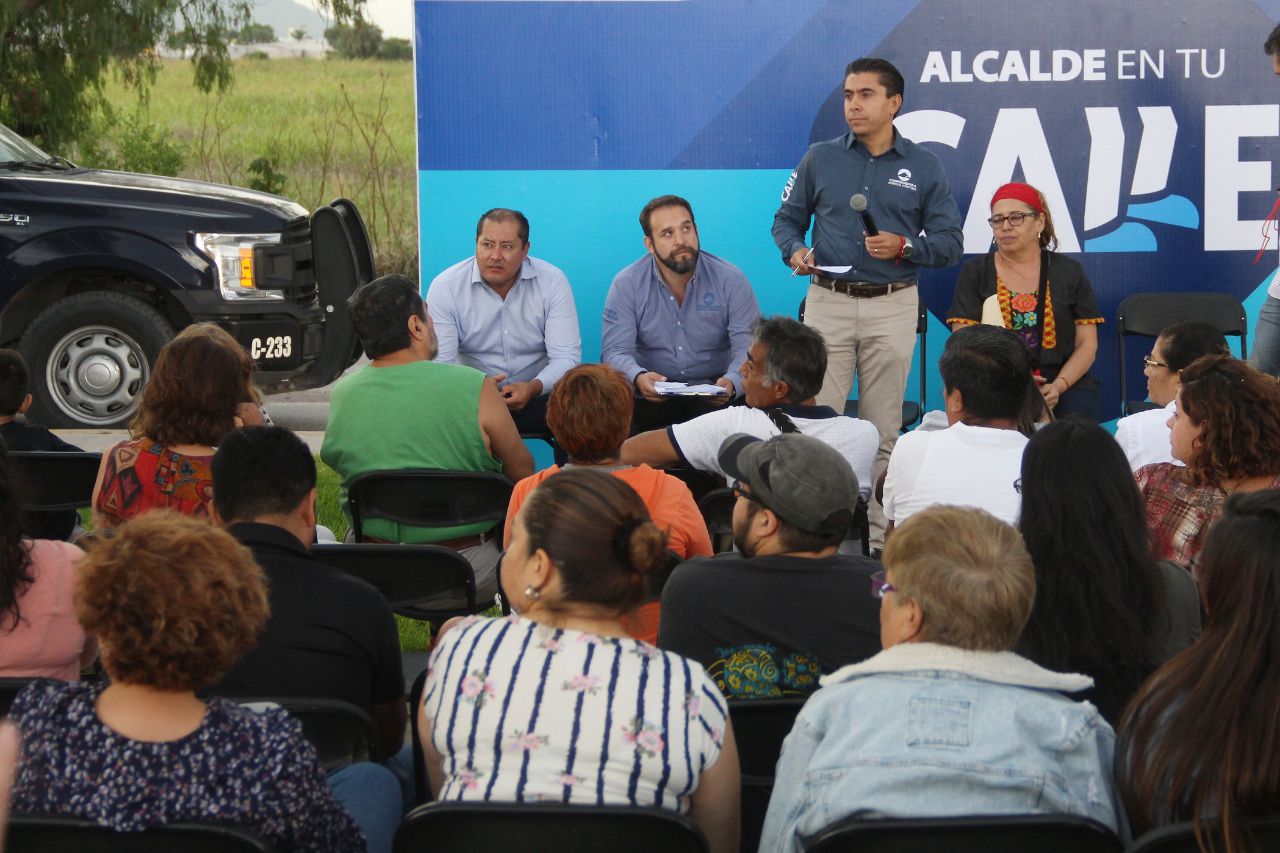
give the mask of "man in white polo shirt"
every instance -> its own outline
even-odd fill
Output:
[[[1028,439],[1016,429],[1017,419],[1030,393],[1035,393],[1029,350],[1017,334],[997,326],[979,325],[960,329],[950,337],[938,364],[944,387],[948,428],[935,431],[916,430],[900,437],[890,459],[883,492],[885,517],[892,524],[902,524],[909,516],[934,504],[948,504],[980,508],[1011,524],[1017,523],[1021,502],[1019,481],[1022,455]]]
[[[862,496],[867,498],[873,478],[872,468],[880,440],[877,428],[868,421],[847,417],[826,406],[816,405],[814,398],[821,387],[827,363],[827,350],[820,332],[785,316],[758,320],[747,356],[740,369],[746,406],[733,406],[661,429],[652,430],[632,437],[622,446],[622,460],[629,464],[646,463],[656,468],[679,464],[725,476],[718,458],[721,443],[732,434],[743,433],[764,439],[784,433],[797,432],[823,441],[845,457],[857,478]]]

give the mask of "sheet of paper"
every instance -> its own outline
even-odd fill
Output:
[[[826,266],[818,265],[813,268],[819,270],[832,274],[841,274],[846,273],[851,270],[852,266],[851,265],[841,266]]]
[[[681,382],[670,382],[661,381],[653,383],[658,395],[666,396],[687,395],[724,395],[730,393],[720,385],[711,384],[701,384],[691,385]]]

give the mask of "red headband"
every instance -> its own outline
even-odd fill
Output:
[[[1024,202],[1038,213],[1043,214],[1044,210],[1040,201],[1038,191],[1029,184],[1013,182],[1001,186],[992,197],[990,203],[992,207],[997,202],[1004,199],[1012,199]]]

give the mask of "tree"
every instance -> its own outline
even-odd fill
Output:
[[[228,39],[249,23],[254,0],[115,0],[105,12],[101,0],[0,0],[0,121],[52,152],[89,131],[94,111],[104,102],[103,84],[107,74],[113,70],[143,98],[155,78],[158,60],[154,49],[158,44],[174,43],[189,47],[195,85],[202,91],[227,90],[233,81]],[[357,19],[366,0],[317,0],[317,5],[339,21]]]
[[[253,22],[249,22],[242,27],[236,37],[237,42],[241,44],[255,44],[272,43],[276,41],[274,29],[270,25]]]
[[[324,37],[331,47],[341,56],[352,59],[364,59],[376,56],[382,43],[382,28],[357,18],[352,25],[339,24],[325,30]]]
[[[388,38],[383,40],[377,52],[377,58],[385,60],[411,60],[413,55],[412,47],[408,39],[400,38]]]
[[[307,29],[304,27],[293,27],[289,29],[289,36],[299,43],[307,38]]]

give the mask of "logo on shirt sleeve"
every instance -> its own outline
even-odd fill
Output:
[[[787,202],[794,188],[796,180],[798,175],[798,171],[793,171],[790,176],[782,192],[781,199],[782,202]]]

